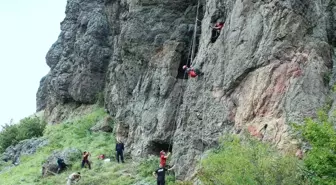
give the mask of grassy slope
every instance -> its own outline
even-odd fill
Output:
[[[135,182],[147,182],[150,184],[155,184],[155,179],[151,176],[151,172],[158,166],[158,159],[146,159],[142,162],[138,163],[129,160],[124,164],[118,164],[114,162],[108,163],[104,163],[96,158],[100,154],[105,154],[114,161],[114,152],[115,140],[113,134],[103,133],[92,133],[88,131],[95,123],[107,116],[103,109],[98,108],[90,114],[74,120],[65,122],[61,124],[47,127],[43,136],[49,139],[50,143],[48,146],[41,148],[38,152],[33,155],[21,157],[21,164],[4,173],[0,174],[0,185],[54,185],[65,184],[67,176],[74,171],[80,171],[83,177],[77,185],[127,185],[132,184]],[[57,176],[52,176],[41,178],[41,168],[43,163],[52,152],[56,150],[62,150],[68,148],[76,148],[82,151],[87,151],[91,152],[92,170],[84,169],[80,168],[81,159],[78,159],[70,169]],[[174,184],[174,180],[173,176],[168,176],[168,185]]]

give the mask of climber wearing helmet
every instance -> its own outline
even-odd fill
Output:
[[[187,65],[184,65],[183,68],[188,75],[193,78],[195,78],[197,76],[202,75],[202,74],[198,69],[194,69],[193,67],[188,68]]]

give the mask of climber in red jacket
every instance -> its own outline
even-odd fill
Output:
[[[194,67],[189,67],[188,69],[187,65],[184,65],[183,68],[188,75],[193,78],[197,77],[198,76],[204,74],[197,69],[192,68]]]
[[[214,43],[219,36],[222,28],[224,27],[224,22],[220,20],[218,20],[214,27],[209,26],[213,29],[212,30],[211,42]]]

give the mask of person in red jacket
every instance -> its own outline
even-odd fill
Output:
[[[216,26],[212,27],[211,26],[212,30],[211,42],[214,43],[219,36],[222,28],[224,27],[224,22],[220,20],[214,25]]]
[[[166,153],[162,150],[160,153],[160,165],[163,167],[167,166],[166,165],[166,161],[170,155],[170,153],[169,151],[167,155],[165,155]]]
[[[197,69],[192,68],[194,67],[189,67],[188,69],[187,65],[184,65],[183,68],[185,71],[189,76],[190,77],[194,78],[198,76],[204,74]]]

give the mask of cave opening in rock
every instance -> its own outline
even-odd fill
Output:
[[[151,141],[149,144],[147,153],[153,155],[159,155],[160,153],[160,151],[164,150],[166,152],[172,152],[172,149],[173,145],[166,141]]]

